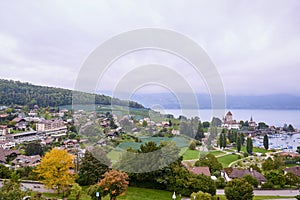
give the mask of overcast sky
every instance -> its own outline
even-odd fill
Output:
[[[206,52],[218,70],[222,79],[227,94],[244,94],[249,95],[262,94],[285,93],[300,95],[299,79],[300,75],[300,1],[296,0],[274,1],[275,0],[255,1],[230,0],[219,1],[215,0],[203,1],[93,1],[54,1],[0,1],[0,78],[18,80],[38,84],[68,88],[72,89],[82,64],[92,51],[105,41],[117,34],[135,29],[149,27],[170,29],[186,35],[198,43]],[[99,82],[101,89],[112,90],[115,83],[135,66],[152,63],[158,63],[173,67],[180,71],[183,77],[189,81],[195,91],[200,92],[205,92],[205,83],[190,70],[188,64],[172,55],[163,52],[147,50],[135,53],[122,57],[111,66],[104,77]]]

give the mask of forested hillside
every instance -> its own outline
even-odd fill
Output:
[[[0,79],[0,105],[11,105],[15,104],[20,105],[27,105],[31,107],[34,105],[37,105],[41,107],[48,107],[46,106],[55,107],[64,105],[68,105],[72,104],[72,97],[73,91],[71,90],[59,88],[33,85],[29,83],[25,83],[18,81]],[[96,94],[95,97],[95,102],[88,102],[93,103],[107,105],[111,105],[112,98],[108,96]],[[128,102],[123,100],[113,99],[114,105],[122,105],[127,106]],[[132,101],[130,101],[129,106],[133,108],[143,108],[142,105]],[[84,98],[89,95],[80,91],[79,95]]]

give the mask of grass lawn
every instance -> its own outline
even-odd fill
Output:
[[[223,151],[219,151],[218,150],[214,151],[209,151],[209,154],[211,154],[215,156],[218,156],[226,154],[227,153]]]
[[[253,147],[253,152],[256,153],[262,153],[273,152],[271,150],[267,150],[263,148]],[[247,152],[246,147],[247,146],[242,146],[241,151],[242,152]],[[234,148],[232,149],[236,150],[238,149]]]
[[[120,161],[119,160],[122,153],[121,151],[111,150],[113,151],[110,151],[107,155],[108,158],[112,160],[112,162]]]
[[[171,192],[159,190],[149,189],[141,188],[129,187],[127,190],[125,195],[123,196],[118,197],[118,199],[131,200],[151,200],[155,199],[164,200],[170,200],[172,196],[173,193]],[[180,199],[179,197],[176,199]]]
[[[183,160],[186,160],[199,159],[199,157],[200,151],[196,150],[187,149],[184,153],[183,156]]]
[[[151,200],[155,199],[164,200],[170,200],[172,196],[173,192],[166,191],[160,190],[151,189],[132,187],[128,187],[127,191],[126,191],[125,195],[117,197],[117,199],[128,200]],[[254,200],[258,200],[277,199],[284,199],[293,198],[292,196],[290,197],[269,196],[256,196],[252,199]],[[43,193],[43,196],[52,198],[54,197],[63,199],[61,195],[58,196],[56,193]],[[91,200],[91,198],[85,193],[86,187],[85,186],[83,190],[83,194],[80,198],[80,200]],[[218,195],[216,196],[220,198],[220,200],[226,200],[226,199],[225,195]],[[68,200],[75,200],[75,197],[69,195]],[[101,199],[103,200],[109,200],[109,195],[104,198]],[[177,196],[177,200],[181,199],[178,194]]]
[[[229,164],[234,161],[238,160],[238,155],[230,154],[223,156],[217,158],[217,160],[221,163],[223,167],[228,167]]]

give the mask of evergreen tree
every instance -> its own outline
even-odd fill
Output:
[[[236,143],[237,151],[240,152],[242,143],[241,137],[239,134],[237,137]]]
[[[221,133],[219,137],[219,145],[221,149],[223,146],[223,133]]]
[[[247,153],[251,155],[253,151],[253,142],[251,138],[249,136],[247,139],[247,143],[246,150],[247,148]]]
[[[202,124],[199,120],[198,126],[197,133],[196,131],[195,139],[201,141],[203,137],[204,138],[205,137],[204,132],[202,125]]]
[[[268,136],[269,135],[265,134],[263,140],[263,144],[265,149],[267,150],[269,147],[269,141]]]
[[[226,146],[227,141],[226,134],[227,133],[223,133],[223,139],[222,140],[223,144],[222,145],[224,149]]]

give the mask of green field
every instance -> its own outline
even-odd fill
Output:
[[[134,149],[139,149],[141,144],[144,144],[151,141],[155,142],[158,146],[162,142],[174,142],[178,148],[183,148],[188,146],[190,141],[187,139],[183,137],[170,137],[172,138],[166,137],[153,137],[143,136],[145,137],[140,137],[138,138],[142,141],[140,142],[123,142],[119,144],[116,148],[121,150],[126,150],[130,148],[130,147]]]
[[[223,167],[228,167],[229,164],[234,161],[238,160],[238,155],[230,154],[223,156],[217,158],[217,160],[221,163]]]
[[[256,153],[262,153],[273,152],[271,150],[267,150],[263,148],[253,147],[253,152]],[[247,152],[247,151],[245,146],[242,146],[241,151],[242,152]],[[236,148],[232,148],[235,150],[236,150]]]
[[[215,156],[220,156],[225,154],[227,153],[223,151],[219,151],[218,150],[214,151],[209,151],[209,154],[211,154]]]
[[[168,200],[172,199],[173,192],[166,191],[160,190],[151,189],[132,187],[128,187],[127,191],[126,191],[125,195],[117,197],[117,199],[128,200],[151,200],[155,199],[164,200]],[[284,199],[293,198],[292,196],[290,197],[269,196],[256,196],[252,199],[254,200],[258,200],[277,199]],[[62,198],[62,196],[55,193],[44,193],[43,196],[52,198],[55,197]],[[80,198],[80,200],[91,200],[91,199],[85,192],[85,187],[83,193],[83,194]],[[220,200],[226,200],[226,197],[223,195],[218,195],[216,196],[220,198]],[[68,196],[68,200],[74,200],[76,199],[72,196]],[[106,198],[102,198],[102,200],[110,200],[109,196],[104,197]],[[178,194],[176,194],[177,198],[177,200],[181,199]]]
[[[199,159],[199,154],[201,153],[197,150],[194,150],[188,149],[184,152],[183,156],[183,160],[186,160]]]

